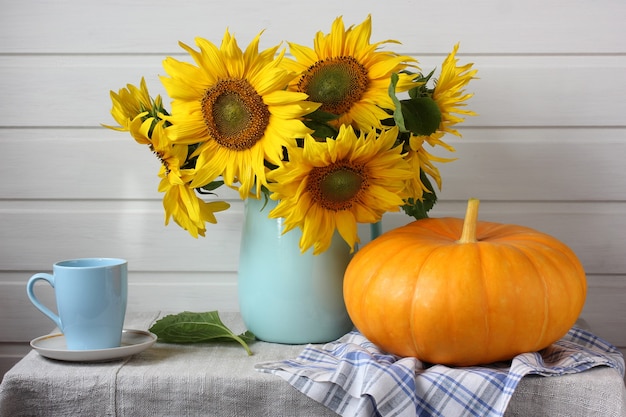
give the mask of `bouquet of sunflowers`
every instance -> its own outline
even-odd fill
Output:
[[[219,201],[206,202],[202,197],[223,185],[236,189],[242,199],[268,197],[279,202],[268,214],[273,218],[284,217],[285,232],[299,226],[303,232],[300,247],[303,252],[312,247],[315,255],[327,249],[336,230],[352,249],[359,242],[357,223],[378,223],[385,212],[402,210],[417,219],[425,217],[437,199],[432,180],[441,189],[441,176],[434,163],[452,160],[434,156],[424,149],[425,144],[455,151],[441,139],[447,133],[460,136],[454,126],[475,113],[463,107],[471,95],[463,91],[476,74],[471,64],[459,65],[456,56],[458,44],[444,61],[438,78],[431,72],[423,75],[414,58],[382,50],[383,45],[397,42],[392,40],[370,43],[371,19],[369,15],[361,24],[345,28],[341,16],[334,21],[329,34],[316,33],[313,48],[288,42],[290,57],[278,45],[259,52],[260,32],[243,51],[227,29],[219,47],[206,39],[196,38],[197,50],[183,43],[181,47],[189,53],[195,64],[167,57],[163,64],[167,75],[160,78],[172,102],[169,111],[165,108],[161,96],[152,98],[143,79],[138,87],[130,84],[116,92],[111,91],[112,115],[119,126],[104,126],[112,129],[129,132],[138,143],[147,145],[161,162],[159,191],[164,193],[163,202],[167,224],[171,218],[194,237],[205,234],[206,222],[217,223],[214,213],[228,209],[228,203]]]

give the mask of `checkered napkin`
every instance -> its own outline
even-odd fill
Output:
[[[615,368],[624,376],[624,360],[622,354],[612,345],[584,330],[573,328],[558,342],[539,352],[521,354],[509,362],[477,367],[452,368],[440,365],[426,365],[415,358],[396,356],[384,353],[357,331],[351,332],[334,342],[324,345],[307,345],[299,356],[292,360],[256,364],[257,371],[272,373],[282,378],[303,393],[343,416],[499,416],[503,415],[517,385],[524,375],[535,374],[546,376],[576,373],[598,366],[609,366]]]

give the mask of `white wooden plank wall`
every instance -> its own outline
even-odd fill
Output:
[[[460,60],[474,62],[481,78],[471,83],[471,108],[481,114],[462,126],[463,139],[450,138],[459,161],[441,167],[445,186],[433,216],[462,216],[467,197],[482,198],[481,219],[529,225],[559,238],[576,250],[588,273],[589,293],[583,316],[597,335],[626,348],[626,174],[622,166],[626,149],[626,4],[621,0],[584,1],[544,0],[421,1],[319,0],[312,3],[278,0],[252,1],[137,1],[31,0],[27,2],[3,2],[0,15],[0,349],[0,375],[28,350],[27,341],[51,330],[53,324],[31,306],[25,294],[25,283],[33,272],[49,271],[54,260],[87,256],[117,256],[130,260],[130,312],[152,310],[237,310],[236,277],[242,206],[234,194],[222,191],[220,197],[230,199],[234,208],[218,215],[219,224],[210,227],[208,238],[196,240],[174,225],[164,227],[155,159],[129,136],[101,128],[99,123],[111,123],[109,93],[145,76],[153,93],[163,93],[158,78],[165,55],[187,58],[176,43],[181,40],[191,45],[197,35],[219,43],[227,25],[243,47],[263,28],[262,48],[287,40],[310,45],[315,31],[328,31],[335,16],[343,15],[347,24],[358,24],[371,12],[373,19],[372,40],[397,39],[404,43],[395,50],[417,57],[426,71],[439,64],[457,41],[461,41]],[[399,214],[385,217],[385,230],[411,220]],[[40,287],[41,296],[51,300],[49,289]]]

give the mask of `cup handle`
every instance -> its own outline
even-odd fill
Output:
[[[40,302],[36,296],[34,292],[34,286],[37,280],[42,280],[48,282],[54,289],[55,285],[54,282],[54,278],[52,275],[44,273],[39,273],[32,276],[29,280],[27,284],[27,293],[28,297],[34,306],[53,321],[62,332],[62,326],[61,321],[58,315],[54,314],[51,310]]]

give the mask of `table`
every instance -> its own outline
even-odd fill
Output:
[[[32,351],[6,374],[0,388],[0,415],[9,417],[32,416],[125,416],[129,417],[154,416],[307,416],[313,417],[336,416],[333,412],[291,387],[287,382],[273,375],[255,371],[254,367],[256,363],[297,357],[304,347],[300,345],[294,346],[255,342],[251,346],[254,356],[248,356],[238,344],[208,344],[178,345],[158,343],[134,356],[109,363],[73,363],[49,360]],[[616,416],[626,416],[626,389],[618,372],[612,368],[598,367],[582,373],[559,377],[545,377],[527,376],[520,381],[505,416]],[[128,314],[125,328],[146,329],[164,313]],[[223,322],[236,332],[245,330],[238,313],[220,313]]]

